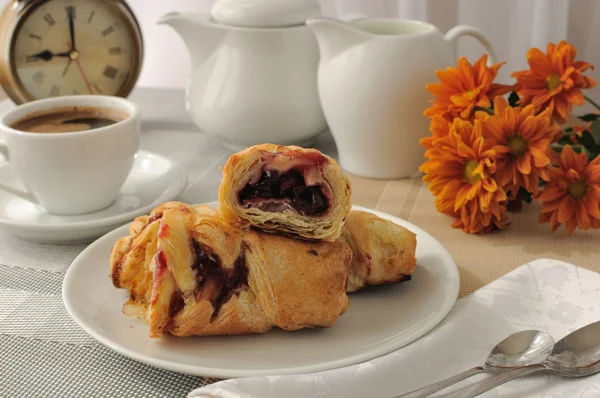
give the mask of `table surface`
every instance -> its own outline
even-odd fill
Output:
[[[100,345],[76,326],[65,311],[60,294],[62,278],[71,261],[84,249],[86,245],[42,245],[19,240],[4,232],[0,232],[0,355],[3,359],[0,363],[0,396],[41,396],[52,390],[51,396],[180,396],[212,380],[171,373],[150,367],[123,357]],[[519,214],[511,214],[512,225],[505,231],[482,236],[471,236],[450,227],[452,220],[436,211],[432,197],[420,179],[407,179],[390,181],[367,179],[351,175],[354,204],[380,210],[405,219],[423,228],[443,243],[457,262],[461,277],[460,295],[464,296],[525,263],[537,258],[552,258],[562,260],[596,271],[600,270],[600,231],[577,231],[571,238],[563,231],[552,233],[549,226],[537,224],[538,204],[528,206]],[[180,162],[189,173],[188,187],[179,199],[189,203],[216,201],[222,166],[231,152],[220,145],[215,137],[198,131],[185,111],[183,90],[139,88],[129,98],[141,104],[142,120],[141,148],[162,154]],[[336,158],[335,144],[330,134],[325,132],[317,141],[315,147]],[[15,105],[7,100],[0,103],[0,114]],[[39,383],[29,383],[35,377]]]

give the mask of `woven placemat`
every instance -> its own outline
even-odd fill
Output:
[[[77,326],[67,313],[61,297],[61,288],[64,272],[60,271],[0,265],[0,362],[0,397],[103,397],[184,397],[193,389],[215,381],[214,379],[195,377],[171,372],[152,367],[124,357],[100,344]]]
[[[450,252],[457,263],[461,276],[460,298],[499,278],[522,264],[530,262],[538,258],[552,258],[568,262],[596,272],[600,272],[600,230],[590,231],[577,231],[569,238],[563,228],[553,234],[549,224],[538,224],[539,204],[526,205],[520,213],[508,215],[512,223],[506,230],[484,235],[468,235],[461,231],[450,227],[453,219],[436,211],[434,198],[419,178],[390,181],[367,179],[350,175],[353,189],[353,203],[359,205],[383,211],[407,220],[427,231],[441,242]]]

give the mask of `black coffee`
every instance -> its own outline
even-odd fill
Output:
[[[112,125],[129,117],[129,115],[124,112],[112,109],[95,107],[64,107],[32,113],[12,124],[11,127],[21,131],[37,133],[64,133],[84,131]]]

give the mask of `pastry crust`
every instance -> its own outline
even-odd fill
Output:
[[[130,235],[121,239],[115,244],[110,261],[110,273],[114,286],[129,290],[130,298],[124,305],[123,312],[148,322],[150,337],[156,337],[168,333],[178,336],[263,333],[276,326],[286,330],[294,330],[312,327],[331,327],[348,306],[348,299],[345,291],[351,259],[351,251],[344,242],[322,242],[299,240],[252,230],[247,231],[225,223],[215,210],[207,206],[188,206],[174,201],[154,209],[150,216],[138,217],[130,228]]]
[[[306,239],[333,241],[339,237],[343,228],[345,218],[351,208],[351,184],[335,160],[314,149],[307,149],[295,146],[281,146],[270,144],[263,144],[248,148],[231,156],[224,166],[222,182],[219,191],[219,212],[225,220],[241,228],[255,227],[264,231],[283,233]],[[311,208],[308,213],[295,205],[295,199],[288,198],[284,200],[255,199],[241,200],[241,196],[248,184],[262,182],[266,172],[279,176],[293,173],[295,178],[302,178],[307,189],[313,188],[320,191],[318,198],[313,199],[313,203],[324,198],[327,202],[327,209],[320,212]]]
[[[371,213],[360,211],[351,211],[346,220],[346,226],[339,240],[349,245],[353,253],[352,262],[348,279],[347,292],[354,292],[365,287],[395,283],[410,280],[416,264],[415,254],[416,250],[416,235],[410,231],[390,221],[381,218]]]

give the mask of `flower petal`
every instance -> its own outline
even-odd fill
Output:
[[[558,222],[563,223],[567,223],[573,216],[575,212],[575,200],[569,196],[565,196],[561,201],[559,209],[557,214],[558,218]]]

